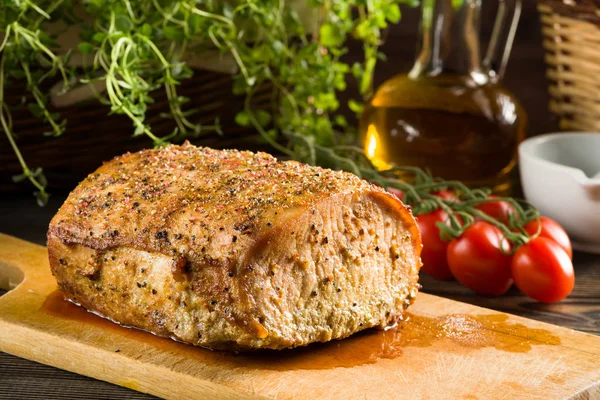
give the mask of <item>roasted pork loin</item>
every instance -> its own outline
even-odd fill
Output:
[[[187,144],[123,155],[106,163],[74,189],[49,226],[48,239],[50,266],[66,298],[116,322],[192,344],[221,349],[281,349],[338,339],[371,327],[385,328],[396,323],[417,292],[421,247],[419,233],[411,213],[395,196],[349,173],[317,168],[292,161],[280,162],[268,154],[201,148]]]

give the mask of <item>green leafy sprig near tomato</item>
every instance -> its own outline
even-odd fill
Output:
[[[544,302],[559,302],[570,293],[574,285],[571,242],[563,228],[553,220],[539,215],[538,211],[527,203],[510,198],[492,196],[487,189],[469,189],[459,182],[436,180],[424,171],[413,168],[396,168],[394,173],[412,178],[413,184],[395,181],[386,181],[388,190],[413,208],[422,237],[422,271],[436,279],[445,280],[455,279],[478,294],[489,296],[498,296],[507,292],[514,282],[521,291],[534,299]]]

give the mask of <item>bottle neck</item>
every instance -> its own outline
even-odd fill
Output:
[[[477,84],[486,84],[489,78],[482,68],[479,46],[479,19],[481,0],[423,0],[418,56],[409,75],[414,79],[425,76],[434,77],[443,74],[463,75]]]

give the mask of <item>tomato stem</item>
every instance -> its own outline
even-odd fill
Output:
[[[497,227],[503,234],[505,239],[511,243],[513,252],[539,234],[541,226],[535,235],[528,235],[523,226],[532,220],[539,220],[540,213],[528,202],[508,197],[489,197],[492,191],[488,188],[480,188],[472,189],[459,181],[444,181],[433,177],[430,173],[419,168],[411,167],[396,167],[385,172],[390,175],[389,179],[380,176],[365,177],[386,188],[394,188],[404,191],[403,202],[412,207],[414,216],[430,213],[441,208],[447,215],[448,221],[436,223],[440,231],[441,240],[449,241],[460,236],[477,220],[484,221]],[[511,206],[511,212],[501,220],[487,214],[478,208],[484,203],[505,202]],[[446,189],[460,200],[458,201],[444,198],[435,194]],[[411,179],[415,184],[408,183]]]

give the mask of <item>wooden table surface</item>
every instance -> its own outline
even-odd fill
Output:
[[[515,289],[500,298],[487,298],[476,296],[455,282],[439,282],[426,277],[422,278],[423,291],[434,294],[575,329],[600,336],[600,257],[576,252],[574,258],[576,273],[576,286],[571,296],[563,302],[553,305],[542,305],[523,296]],[[0,353],[0,399],[146,399],[152,397],[106,383]],[[525,10],[505,82],[521,101],[529,115],[530,135],[556,130],[556,122],[547,111],[547,95],[539,24],[531,3]],[[9,234],[41,244],[45,243],[45,233],[50,219],[65,198],[56,192],[46,208],[38,208],[30,194],[16,195],[0,194],[0,232]],[[378,68],[376,79],[378,83],[398,72],[408,69],[414,57],[417,11],[405,11],[402,23],[392,29],[383,50],[388,56],[388,62]],[[484,30],[490,31],[491,18],[485,17]]]

